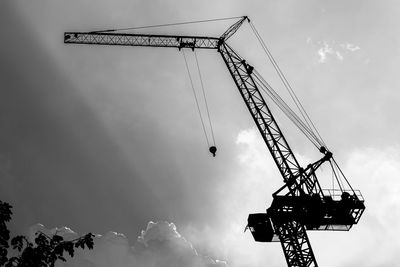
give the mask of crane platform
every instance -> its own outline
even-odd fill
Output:
[[[349,191],[331,190],[324,190],[324,194],[321,198],[320,194],[297,196],[274,196],[271,206],[266,213],[249,214],[248,221],[248,227],[256,241],[261,242],[270,242],[279,241],[277,227],[288,222],[296,221],[304,226],[306,230],[319,230],[346,231],[350,230],[353,225],[358,223],[361,216],[365,209],[364,200],[359,190]],[[338,198],[339,191],[342,192]]]

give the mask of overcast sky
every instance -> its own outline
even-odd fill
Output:
[[[195,105],[182,53],[174,49],[65,45],[62,32],[118,28],[247,15],[258,29],[325,140],[354,187],[361,190],[366,200],[366,211],[360,222],[348,233],[308,233],[320,266],[394,266],[399,260],[400,212],[399,91],[400,47],[399,26],[400,4],[396,1],[352,0],[348,1],[286,0],[238,1],[118,0],[114,1],[2,0],[0,6],[0,199],[12,203],[14,213],[11,228],[16,234],[25,231],[31,226],[41,222],[47,228],[66,226],[80,234],[91,232],[104,235],[110,231],[125,234],[127,246],[136,246],[142,230],[146,230],[150,221],[166,221],[173,224],[152,224],[189,242],[199,254],[224,261],[231,267],[285,266],[284,256],[279,243],[258,244],[253,241],[250,233],[243,233],[249,213],[265,211],[272,199],[271,195],[281,184],[282,179],[245,106],[220,56],[214,51],[197,51],[207,95],[218,148],[217,157],[210,157]],[[244,24],[229,43],[285,97],[285,93],[255,39],[248,24]],[[157,29],[157,33],[201,34],[218,37],[233,21],[229,22]],[[315,161],[320,157],[319,153],[290,127],[282,127],[292,148],[299,158]],[[188,50],[186,54],[194,72],[194,54]]]

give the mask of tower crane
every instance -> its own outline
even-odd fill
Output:
[[[209,49],[218,51],[222,58],[268,149],[283,178],[284,184],[273,195],[272,203],[265,213],[249,214],[247,227],[257,242],[280,242],[288,267],[313,267],[318,266],[306,230],[342,230],[347,231],[358,222],[365,209],[364,200],[359,190],[347,189],[339,185],[339,189],[322,189],[316,174],[317,170],[324,164],[330,164],[335,173],[342,173],[331,153],[326,146],[321,145],[318,150],[323,154],[320,159],[303,167],[299,163],[275,119],[260,90],[260,78],[254,68],[243,59],[226,41],[234,34],[245,21],[250,22],[248,17],[244,16],[231,26],[219,37],[180,35],[167,35],[124,33],[111,30],[84,32],[64,32],[64,43],[71,44],[105,45],[126,46],[163,47],[182,49]]]

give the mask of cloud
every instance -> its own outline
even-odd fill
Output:
[[[344,55],[343,57],[342,51],[336,49],[331,45],[326,42],[323,42],[323,46],[319,49],[318,49],[317,53],[319,57],[318,63],[325,63],[327,60],[329,56],[331,56],[339,60],[339,61],[343,61],[344,59]]]
[[[329,58],[338,59],[336,60],[343,61],[344,59],[344,54],[354,52],[361,49],[359,46],[347,42],[338,44],[335,42],[321,41],[313,42],[312,38],[308,37],[306,40],[306,43],[313,46],[317,47],[318,63],[326,63]]]
[[[255,242],[250,232],[243,233],[249,213],[262,212],[269,206],[272,192],[278,188],[282,182],[266,147],[255,128],[239,132],[236,139],[238,153],[235,161],[240,167],[240,171],[234,171],[227,182],[217,186],[219,194],[219,202],[215,203],[223,220],[219,225],[208,225],[204,228],[200,228],[193,224],[181,225],[178,230],[174,223],[166,222],[149,222],[146,228],[141,232],[136,240],[128,240],[124,234],[112,232],[96,236],[94,250],[78,250],[76,255],[65,263],[58,263],[57,267],[155,267],[225,267],[229,266],[242,267],[251,267],[265,266],[267,260],[269,266],[282,266],[285,262],[283,253],[279,243],[267,244]],[[68,235],[69,239],[79,236],[70,229],[65,227],[48,230],[42,225],[36,225],[31,229],[31,233],[40,230],[50,235],[56,233]],[[227,259],[227,262],[215,259]]]
[[[347,43],[343,43],[345,44],[340,44],[340,47],[342,47],[342,49],[347,50],[353,52],[361,49],[360,47],[353,44]]]
[[[355,189],[360,189],[364,197],[365,201],[366,209],[358,225],[342,236],[338,235],[332,235],[329,242],[316,249],[324,249],[327,251],[336,251],[336,255],[341,255],[336,262],[338,266],[395,266],[400,258],[398,252],[400,248],[400,244],[397,239],[400,234],[400,181],[398,178],[400,175],[400,159],[399,146],[382,148],[359,148],[349,153],[347,159],[342,166],[345,172]],[[315,245],[324,240],[324,234],[322,233],[313,239]],[[365,255],[375,255],[372,257],[365,257]],[[326,264],[320,261],[321,266]],[[325,263],[329,263],[328,258]]]
[[[342,54],[338,51],[335,52],[335,53],[337,57],[340,61],[343,61],[344,58]]]
[[[142,231],[140,235],[132,246],[129,245],[129,241],[125,235],[114,232],[109,232],[103,235],[97,235],[94,239],[94,250],[77,250],[74,258],[68,258],[67,262],[57,262],[56,267],[162,267],[228,267],[227,262],[216,260],[198,253],[191,243],[178,233],[175,225],[172,223],[161,221],[159,222],[149,222],[146,229]],[[43,225],[38,224],[31,227],[28,236],[33,240],[35,231],[41,231],[49,235],[58,234],[69,240],[77,237],[78,235],[70,229],[66,227],[50,229],[46,229]]]
[[[56,267],[104,267],[108,266],[123,267],[162,267],[166,266],[181,267],[228,267],[227,263],[213,259],[219,254],[229,261],[229,266],[264,266],[267,259],[269,266],[284,266],[284,256],[279,243],[263,244],[255,242],[249,233],[243,233],[248,213],[261,212],[270,204],[271,193],[281,185],[280,175],[256,129],[252,128],[240,132],[235,139],[239,149],[237,163],[244,166],[243,171],[232,176],[228,185],[224,186],[221,197],[224,201],[224,217],[229,219],[224,222],[224,229],[216,231],[212,228],[188,230],[186,225],[182,226],[181,234],[173,223],[165,222],[150,222],[134,242],[129,242],[125,235],[113,232],[95,236],[95,250],[81,250],[66,263],[59,263]],[[359,224],[347,233],[309,232],[310,240],[320,266],[377,266],[381,263],[391,266],[398,261],[397,252],[400,248],[396,238],[400,233],[400,183],[398,178],[400,174],[400,155],[398,146],[391,148],[359,148],[348,153],[346,158],[338,158],[345,173],[354,187],[361,190],[366,200],[367,208]],[[48,234],[58,233],[69,238],[76,238],[77,234],[65,227],[48,230],[42,225],[37,225],[31,228],[31,233],[40,230]],[[202,241],[201,250],[213,255],[213,258],[204,256],[195,249],[199,247],[198,241]],[[368,254],[375,255],[373,260],[363,262],[363,257]],[[313,161],[297,154],[299,160],[306,162]]]
[[[126,267],[154,267],[169,266],[178,267],[182,266],[193,267],[228,267],[227,263],[213,259],[221,256],[229,262],[230,266],[243,267],[270,266],[285,266],[285,260],[280,243],[256,243],[249,232],[243,233],[248,213],[263,212],[268,207],[272,198],[271,194],[282,184],[279,173],[256,129],[252,128],[240,132],[237,136],[236,143],[238,147],[237,164],[244,167],[240,171],[232,174],[228,184],[224,184],[220,196],[222,204],[220,208],[224,219],[222,228],[208,227],[201,229],[188,225],[183,225],[179,231],[173,223],[165,222],[149,222],[146,227],[132,243],[122,234],[111,232],[96,237],[94,250],[79,251],[76,256],[66,263],[60,263],[57,267],[103,267],[107,266]],[[394,266],[399,259],[397,252],[400,248],[396,238],[400,233],[400,179],[400,158],[399,147],[385,148],[375,148],[371,147],[352,150],[343,158],[336,158],[355,189],[360,189],[366,201],[366,210],[358,225],[355,225],[351,231],[343,233],[309,231],[309,237],[320,266],[384,266]],[[46,231],[53,234],[57,231],[72,238],[77,236],[71,229],[65,227]],[[299,161],[310,162],[314,159],[296,154]],[[373,255],[374,259],[364,261],[365,255]],[[32,230],[46,229],[40,225]],[[203,256],[202,254],[214,255],[211,257]],[[324,167],[324,171],[330,171]]]
[[[390,147],[359,147],[349,151],[344,157],[343,153],[336,159],[353,187],[360,190],[365,200],[366,209],[359,223],[348,232],[341,232],[309,231],[310,240],[318,262],[322,266],[395,266],[400,259],[398,252],[400,248],[398,238],[400,231],[400,145],[394,145]],[[276,166],[266,164],[264,154],[268,153],[260,140],[258,132],[254,128],[242,131],[238,136],[237,142],[242,148],[239,158],[240,162],[246,165],[257,178],[252,177],[243,179],[240,186],[245,188],[246,182],[253,183],[263,181],[274,183],[280,178],[279,174],[275,177],[263,177],[264,173],[275,171]],[[266,254],[275,248],[270,244],[264,244],[262,257],[266,259]],[[299,155],[294,151],[299,161],[309,162],[313,159],[308,159],[303,155]],[[265,194],[265,185],[257,184],[258,189],[257,194]],[[330,167],[323,165],[322,172],[328,174],[326,178],[330,177]],[[277,251],[277,257],[284,258],[282,251]],[[317,177],[322,181],[326,174]],[[256,205],[256,201],[250,201],[252,206]],[[239,211],[244,208],[237,205]],[[374,255],[374,257],[365,257],[365,255]],[[272,185],[274,189],[277,185]]]
[[[325,63],[327,59],[327,55],[332,54],[330,55],[334,55],[335,53],[332,47],[331,47],[325,42],[324,41],[323,47],[320,48],[317,52],[319,56],[319,63]]]

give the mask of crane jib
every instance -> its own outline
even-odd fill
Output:
[[[177,48],[179,49],[183,48],[200,49],[217,49],[220,43],[220,39],[214,37],[192,36],[166,35],[135,34],[119,33],[86,32],[66,32],[64,35],[64,43],[83,44],[109,45],[126,46],[167,47]]]

